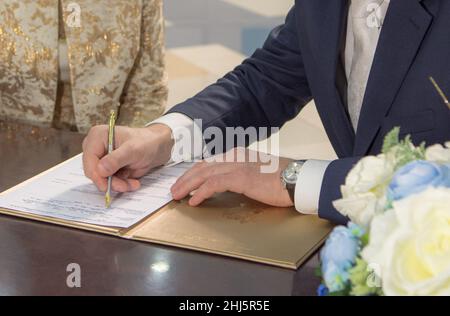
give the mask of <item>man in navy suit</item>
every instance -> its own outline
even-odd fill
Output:
[[[263,47],[226,76],[194,97],[176,106],[161,118],[141,129],[117,128],[117,149],[108,156],[106,152],[107,126],[100,126],[92,129],[84,141],[84,166],[86,174],[102,190],[106,190],[106,178],[114,174],[113,189],[120,192],[139,189],[139,178],[153,167],[167,163],[178,140],[174,132],[177,128],[184,127],[193,132],[200,128],[194,119],[202,119],[202,130],[212,126],[224,130],[228,127],[280,127],[299,113],[303,106],[313,99],[330,140],[339,158],[334,161],[292,161],[281,157],[279,167],[274,173],[261,173],[260,163],[233,163],[205,162],[199,163],[178,180],[171,190],[175,199],[181,199],[193,192],[189,204],[196,206],[216,192],[234,191],[268,204],[285,207],[294,206],[302,213],[317,213],[322,217],[341,224],[347,220],[332,207],[332,201],[340,197],[339,189],[350,169],[363,156],[379,153],[385,134],[396,126],[400,126],[402,135],[410,134],[414,143],[443,143],[450,139],[450,112],[427,79],[432,75],[445,91],[450,90],[450,0],[298,0],[287,16],[285,23],[272,31]],[[189,156],[201,155],[193,148]]]

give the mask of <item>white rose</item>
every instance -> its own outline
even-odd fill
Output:
[[[374,216],[383,211],[386,204],[386,197],[385,192],[394,172],[393,167],[393,163],[383,155],[365,157],[358,162],[348,175],[346,179],[345,185],[341,186],[342,198],[338,200],[334,201],[333,205],[339,212],[348,217],[355,223],[362,226],[367,227]]]
[[[379,216],[375,217],[371,225],[369,243],[362,251],[362,256],[371,266],[376,266],[382,280],[383,292],[387,295],[450,295],[450,188],[431,188],[423,192],[393,203],[393,209]]]
[[[431,146],[426,149],[425,154],[426,160],[441,163],[450,163],[450,142],[447,142],[444,148],[442,145],[438,144]]]

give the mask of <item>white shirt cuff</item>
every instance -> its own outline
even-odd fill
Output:
[[[176,163],[184,161],[191,161],[202,158],[203,148],[203,141],[202,132],[199,126],[197,126],[191,118],[181,113],[169,113],[153,121],[146,125],[147,126],[154,124],[163,124],[169,127],[172,131],[172,138],[174,141],[174,147],[172,148],[171,159],[168,163]]]
[[[295,207],[301,214],[318,214],[318,210],[320,193],[325,172],[331,161],[315,160],[308,160],[302,167],[299,173],[296,185],[294,198],[295,200]]]

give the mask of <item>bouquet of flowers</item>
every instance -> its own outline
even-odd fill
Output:
[[[350,219],[348,226],[339,226],[334,229],[320,253],[321,261],[319,272],[323,281],[318,290],[318,295],[450,295],[450,142],[445,145],[435,145],[427,148],[423,145],[415,148],[409,137],[399,141],[399,128],[396,128],[386,136],[381,155],[366,157],[359,161],[347,176],[345,184],[341,187],[342,198],[334,202],[335,208]]]

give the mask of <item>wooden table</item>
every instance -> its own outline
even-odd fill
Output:
[[[314,276],[314,270],[318,263],[316,254],[297,271],[290,270],[186,250],[121,239],[73,229],[0,215],[0,295],[264,295],[314,295],[319,282],[318,278]],[[0,192],[5,190],[81,152],[81,143],[84,135],[3,122],[0,121]],[[69,274],[66,269],[70,263],[78,263],[81,268],[81,288],[69,288],[65,282]]]

